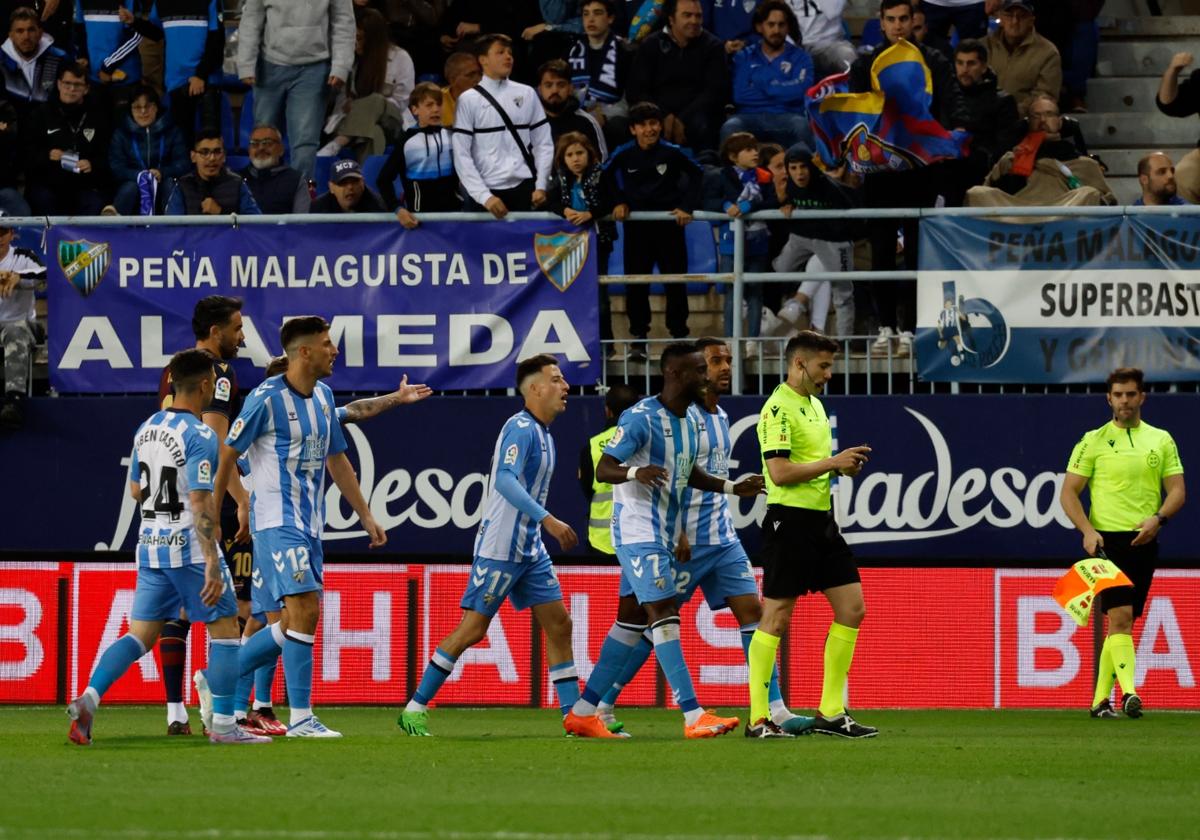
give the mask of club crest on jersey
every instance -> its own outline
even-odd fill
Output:
[[[218,401],[229,401],[231,394],[231,383],[229,379],[225,377],[220,377],[216,383],[214,393],[214,399]]]
[[[59,241],[57,252],[58,265],[67,279],[83,297],[88,297],[99,285],[111,263],[111,249],[109,243],[95,243],[85,240]]]
[[[234,422],[229,432],[228,436],[230,440],[236,440],[244,428],[245,424],[243,419],[239,417]]]
[[[589,238],[586,232],[571,233],[561,232],[553,234],[534,234],[534,254],[543,273],[553,286],[561,292],[565,292],[579,276],[586,262],[589,249]]]

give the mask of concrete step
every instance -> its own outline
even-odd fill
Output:
[[[1089,111],[1104,113],[1158,113],[1155,101],[1159,85],[1159,77],[1109,77],[1092,79],[1088,82],[1086,99]]]
[[[1166,146],[1181,147],[1195,144],[1200,127],[1194,118],[1182,119],[1169,117],[1160,113],[1144,114],[1089,113],[1073,115],[1079,122],[1089,148],[1101,151],[1106,148],[1140,148],[1148,150]]]
[[[1107,0],[1104,4],[1101,17],[1112,18],[1150,17],[1150,9],[1146,0]],[[1163,13],[1162,19],[1177,16],[1195,15],[1200,13],[1200,0],[1159,0],[1159,5]]]
[[[1108,177],[1136,177],[1137,162],[1146,154],[1146,150],[1136,149],[1108,149],[1097,152],[1108,167]],[[1196,147],[1172,147],[1156,150],[1166,153],[1176,164],[1186,154]],[[1197,133],[1200,134],[1200,125],[1197,125]]]
[[[1141,196],[1141,188],[1137,177],[1115,177],[1107,176],[1106,180],[1121,204],[1126,205],[1131,204]]]
[[[1192,36],[1200,37],[1200,17],[1192,16],[1151,17],[1147,16],[1130,16],[1124,17],[1105,14],[1098,18],[1102,38],[1108,39],[1115,38],[1145,37],[1156,38],[1178,38]]]
[[[1200,56],[1200,38],[1172,38],[1167,40],[1141,41],[1100,41],[1097,65],[1097,77],[1134,77],[1161,76],[1174,54],[1187,51]]]

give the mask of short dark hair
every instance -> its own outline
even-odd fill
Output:
[[[795,356],[801,352],[818,353],[823,352],[836,353],[840,347],[834,339],[812,330],[803,330],[788,341],[785,350],[785,357],[788,365],[790,366]]]
[[[21,20],[26,20],[34,22],[39,28],[43,28],[41,22],[40,16],[35,9],[25,6],[21,6],[14,9],[10,15],[9,20],[9,29],[11,30],[13,24]]]
[[[783,13],[788,25],[788,35],[795,42],[797,46],[801,46],[801,34],[797,17],[789,4],[783,0],[763,0],[755,9],[752,15],[751,24],[753,28],[765,23],[772,12],[778,11]]]
[[[662,16],[662,21],[669,21],[676,13],[679,2],[694,2],[702,6],[701,0],[665,0],[663,5]]]
[[[988,48],[982,39],[963,39],[958,45],[954,52],[955,56],[961,53],[975,53],[980,59],[982,63],[986,65],[989,59],[989,55]]]
[[[623,383],[619,383],[610,387],[605,397],[605,405],[613,417],[617,418],[626,410],[638,402],[640,398],[639,392],[630,385]]]
[[[435,83],[426,81],[418,84],[413,88],[408,101],[409,108],[415,108],[423,99],[432,99],[439,104],[443,103],[444,96],[441,87]]]
[[[223,148],[223,137],[222,133],[219,129],[209,128],[204,128],[196,133],[193,141],[192,148],[195,149],[201,142],[206,141],[217,140],[221,141]]]
[[[785,151],[781,145],[771,142],[759,144],[759,155],[760,165],[765,166],[769,163],[770,159]]]
[[[285,354],[271,359],[264,371],[264,376],[268,378],[274,376],[284,373],[288,370],[289,364],[289,359]]]
[[[665,372],[674,361],[683,357],[700,352],[695,342],[677,341],[669,344],[663,351],[660,358],[660,371]]]
[[[580,11],[589,4],[599,4],[604,6],[607,14],[611,17],[615,17],[617,10],[615,0],[584,0],[579,4]]]
[[[240,298],[220,295],[211,295],[203,298],[195,304],[192,319],[192,326],[194,337],[198,340],[208,339],[212,326],[221,327],[228,323],[235,312],[241,311],[244,302]]]
[[[511,50],[512,46],[512,39],[507,35],[500,33],[489,33],[480,36],[473,42],[471,51],[475,55],[477,59],[487,54],[493,44],[500,43]]]
[[[282,327],[280,331],[280,341],[285,353],[289,353],[300,339],[324,333],[330,330],[330,324],[320,316],[302,316],[288,320]]]
[[[888,10],[900,6],[908,6],[911,15],[914,9],[914,0],[881,0],[879,10],[880,18]]]
[[[713,346],[728,346],[729,342],[725,339],[715,337],[708,336],[698,339],[695,343],[696,349],[702,352],[707,348]]]
[[[196,389],[198,385],[203,379],[212,374],[213,368],[213,360],[209,353],[193,348],[177,352],[171,359],[169,363],[169,370],[172,386],[176,393],[190,392]]]
[[[1144,381],[1144,373],[1141,369],[1133,367],[1122,367],[1114,370],[1109,374],[1106,380],[1107,391],[1111,391],[1113,384],[1133,382],[1137,385],[1138,392],[1145,392]]]
[[[741,131],[731,133],[722,141],[719,152],[722,162],[732,163],[735,157],[742,151],[749,149],[757,149],[759,143],[756,137],[750,132]]]
[[[79,62],[65,62],[60,65],[56,74],[56,81],[60,81],[68,74],[84,79],[86,83],[88,79],[87,71]]]
[[[549,74],[568,82],[571,82],[571,70],[567,62],[559,58],[555,58],[547,61],[539,66],[536,75],[536,85],[540,84],[545,75]]]
[[[145,99],[157,107],[161,107],[161,100],[156,90],[151,86],[147,84],[138,84],[133,89],[129,101],[131,104],[139,99]]]
[[[662,111],[659,106],[651,102],[642,101],[634,104],[629,108],[628,115],[628,121],[631,126],[644,123],[650,120],[657,120],[661,122],[663,116]]]
[[[559,361],[555,356],[548,354],[538,354],[518,362],[516,373],[516,385],[519,392],[522,388],[524,383],[531,377],[539,373],[545,368],[552,365],[559,365]]]

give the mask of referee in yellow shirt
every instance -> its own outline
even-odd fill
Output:
[[[858,568],[832,514],[830,474],[858,475],[868,458],[869,446],[853,447],[832,455],[832,428],[818,396],[832,376],[837,342],[814,331],[802,331],[786,345],[787,376],[765,403],[757,426],[768,496],[768,511],[763,523],[763,613],[749,649],[750,724],[746,728],[746,737],[783,737],[769,715],[768,688],[780,641],[790,622],[797,598],[811,592],[822,592],[834,612],[825,647],[821,704],[811,732],[848,738],[865,738],[877,735],[877,729],[857,723],[844,708],[844,692],[860,626],[866,611]]]
[[[1083,549],[1091,557],[1101,550],[1131,579],[1133,586],[1113,587],[1100,593],[1099,603],[1108,620],[1107,636],[1101,652],[1091,716],[1097,718],[1117,718],[1109,698],[1116,680],[1122,689],[1121,709],[1130,719],[1142,716],[1142,702],[1136,692],[1132,623],[1142,614],[1158,559],[1157,533],[1185,503],[1183,468],[1172,435],[1141,420],[1141,409],[1146,397],[1142,370],[1122,367],[1109,374],[1107,400],[1113,414],[1112,420],[1096,430],[1085,433],[1072,451],[1061,493],[1061,506],[1083,536]],[[1090,512],[1085,515],[1080,496],[1086,486],[1090,494]]]

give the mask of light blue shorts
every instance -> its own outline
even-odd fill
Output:
[[[461,608],[468,609],[490,617],[494,616],[506,598],[510,599],[515,609],[519,610],[549,602],[562,600],[562,591],[549,555],[543,552],[537,559],[529,562],[511,562],[478,557],[474,559],[466,589],[460,603]]]
[[[210,623],[220,618],[237,615],[238,609],[228,565],[222,560],[220,570],[224,586],[218,603],[210,608],[200,599],[205,579],[205,568],[203,564],[191,564],[176,568],[161,568],[139,567],[131,618],[140,621],[163,621],[178,618],[181,607],[185,609],[190,622]]]
[[[290,527],[280,527],[261,530],[253,535],[255,576],[261,573],[263,596],[259,597],[258,605],[277,604],[287,595],[296,595],[314,591],[320,592],[323,587],[323,551],[320,539]]]
[[[640,604],[660,602],[671,598],[676,592],[676,565],[672,550],[661,545],[652,543],[635,543],[616,546],[616,552],[622,571],[620,589],[620,595],[634,594]]]

